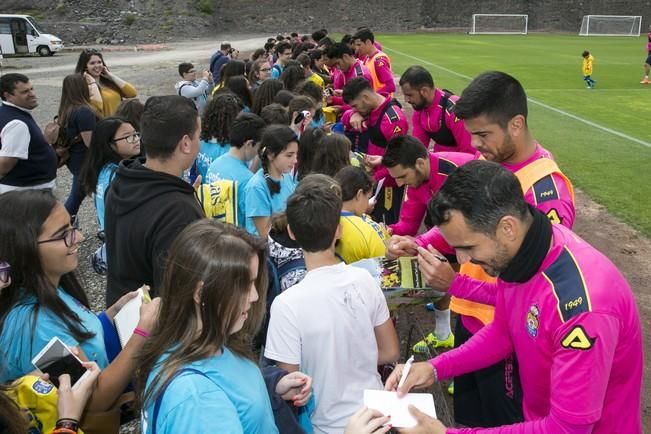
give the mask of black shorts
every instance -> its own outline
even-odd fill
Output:
[[[651,52],[646,59],[645,63],[649,65],[651,65]]]
[[[515,355],[511,355],[509,358],[490,367],[454,378],[454,393],[453,398],[455,422],[470,427],[494,427],[513,424],[524,421],[522,406],[522,392]],[[455,348],[467,341],[473,335],[463,325],[460,317],[457,317],[455,329]]]

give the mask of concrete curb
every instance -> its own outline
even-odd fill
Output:
[[[137,45],[127,45],[93,46],[76,46],[64,47],[63,51],[68,52],[79,52],[85,49],[93,48],[99,51],[104,52],[125,52],[132,51],[136,52],[141,51],[159,51],[170,50],[169,46],[162,44],[141,44]]]

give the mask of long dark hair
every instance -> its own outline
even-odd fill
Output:
[[[0,384],[0,424],[4,429],[3,433],[8,434],[24,434],[28,432],[29,428],[25,413],[22,412],[14,401],[5,394],[9,389],[10,387]]]
[[[246,64],[244,61],[237,59],[232,59],[221,67],[219,84],[222,86],[226,83],[229,78],[237,76],[246,76]]]
[[[79,74],[83,74],[86,70],[87,65],[90,60],[92,56],[98,56],[101,60],[103,65],[107,66],[105,61],[101,52],[95,49],[86,49],[81,51],[77,64],[75,68],[75,73]],[[99,79],[99,83],[101,86],[108,87],[119,93],[121,97],[125,97],[118,85],[111,80],[100,75]]]
[[[255,93],[251,110],[254,113],[260,115],[262,108],[273,103],[276,95],[280,90],[284,89],[284,84],[280,80],[271,78],[262,82],[262,83]]]
[[[280,80],[284,83],[286,89],[290,91],[294,92],[298,85],[302,83],[305,79],[305,74],[303,68],[299,65],[288,65],[283,71],[280,76]]]
[[[171,245],[161,288],[160,320],[140,353],[136,375],[136,386],[142,406],[155,399],[162,387],[169,382],[173,374],[183,365],[210,357],[226,346],[240,357],[252,357],[251,350],[252,338],[261,325],[266,307],[267,278],[266,273],[266,244],[238,227],[204,219],[193,223],[183,230]],[[251,281],[250,262],[255,255],[259,261],[259,270],[255,285],[259,295],[258,301],[252,304],[248,318],[242,330],[232,335],[230,331],[239,317],[242,306],[249,294]],[[161,364],[160,369],[147,388],[147,380],[161,356],[171,350],[172,354]],[[195,293],[201,284],[199,307],[195,301]]]
[[[312,173],[318,173],[333,177],[343,168],[351,165],[350,157],[351,143],[349,139],[344,134],[330,134],[322,138],[314,153],[312,165]]]
[[[266,182],[272,196],[280,192],[280,183],[269,176],[269,157],[275,157],[286,149],[291,142],[298,141],[298,138],[294,132],[289,126],[273,124],[265,128],[261,137],[261,144],[258,152]]]
[[[39,254],[37,240],[44,223],[58,203],[51,190],[26,190],[24,191],[13,191],[0,195],[0,241],[0,258],[9,258],[11,265],[12,283],[0,292],[0,330],[4,329],[6,317],[13,307],[28,297],[33,296],[37,301],[34,307],[32,330],[40,309],[48,309],[60,319],[78,342],[83,342],[95,335],[82,327],[80,317],[66,305],[57,294],[57,290],[46,277]],[[74,271],[63,275],[59,286],[86,308],[90,308],[87,296],[83,290]]]
[[[314,156],[317,149],[320,145],[321,140],[325,137],[326,134],[324,130],[320,128],[307,128],[300,137],[298,155],[298,163],[297,180],[302,180],[305,176],[313,171]]]
[[[60,103],[58,111],[58,121],[61,126],[67,126],[68,120],[72,112],[84,106],[89,108],[98,117],[98,113],[92,105],[90,101],[90,96],[87,82],[82,74],[70,74],[64,78],[62,86]]]
[[[243,107],[242,102],[237,95],[227,90],[219,90],[205,108],[202,118],[201,129],[201,139],[207,141],[214,139],[221,144],[229,143],[230,138],[230,133],[231,127],[236,117],[242,111]]]
[[[84,163],[81,169],[80,176],[82,191],[88,196],[92,196],[95,192],[97,185],[99,174],[102,169],[107,163],[111,162],[118,164],[122,159],[112,146],[113,140],[117,131],[121,125],[128,122],[127,120],[119,117],[110,117],[104,119],[96,124],[88,150],[86,154]]]
[[[130,98],[122,101],[115,112],[115,116],[123,118],[129,123],[133,126],[136,131],[140,132],[140,124],[143,112],[144,112],[144,104],[137,98]]]
[[[252,96],[247,79],[243,76],[236,76],[228,79],[225,84],[225,87],[239,97],[240,99],[246,107],[250,108],[252,104]]]

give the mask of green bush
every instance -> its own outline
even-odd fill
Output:
[[[125,24],[128,26],[130,26],[135,23],[136,19],[136,16],[133,14],[126,14],[123,19],[124,24]]]
[[[214,6],[212,0],[195,0],[195,8],[200,12],[207,15],[212,15],[214,12]]]

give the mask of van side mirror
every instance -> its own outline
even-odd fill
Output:
[[[36,37],[38,36],[36,30],[32,28],[31,33],[32,36]]]

